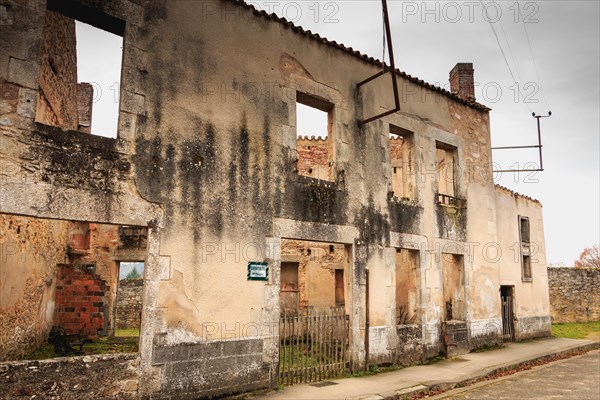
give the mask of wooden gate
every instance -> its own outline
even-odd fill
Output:
[[[318,311],[311,310],[294,314],[284,313],[280,319],[280,329],[279,383],[285,385],[314,382],[337,377],[346,373],[348,366],[348,318],[343,307],[337,307],[328,310]]]
[[[501,286],[501,294],[502,316],[502,338],[503,342],[514,342],[515,338],[514,328],[513,299],[513,286]]]

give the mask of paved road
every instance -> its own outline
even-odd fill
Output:
[[[596,350],[583,355],[555,362],[495,380],[478,384],[467,388],[459,389],[434,397],[433,399],[464,400],[500,400],[504,399],[537,400],[565,399],[570,400],[600,400],[600,351]]]

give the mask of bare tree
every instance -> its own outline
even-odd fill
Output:
[[[600,253],[599,246],[600,245],[596,244],[591,247],[585,248],[581,253],[578,260],[575,261],[574,266],[577,268],[583,268],[600,269]]]

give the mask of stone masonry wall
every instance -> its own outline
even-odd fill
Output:
[[[63,399],[135,399],[138,386],[139,362],[138,356],[134,354],[117,354],[113,355],[100,355],[50,359],[38,361],[5,362],[0,364],[0,397],[10,399],[30,399],[34,398]]]
[[[548,268],[549,291],[552,323],[573,322],[579,322],[596,321],[600,320],[600,270],[563,267],[564,268]]]
[[[143,286],[144,282],[143,279],[124,279],[119,281],[119,284],[117,292],[115,318],[115,329],[139,328],[140,326],[142,307]]]
[[[54,310],[54,297],[56,282],[56,264],[66,262],[65,246],[68,235],[68,223],[64,221],[37,219],[20,216],[0,214],[0,361],[20,358],[32,351],[47,339],[47,335],[51,328]]]

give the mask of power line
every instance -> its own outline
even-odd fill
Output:
[[[537,65],[533,51],[530,39],[523,16],[521,12],[521,8],[518,4],[517,6],[519,14],[522,24],[526,36],[532,59],[536,76],[542,96],[547,107],[550,109],[550,106],[545,95],[545,93],[542,86],[542,82],[538,70]]]
[[[500,41],[499,37],[493,24],[488,15],[488,18],[486,18],[488,21],[495,37],[506,65],[508,69],[514,83],[516,84],[519,95],[524,99],[524,97],[521,91],[520,85],[516,80],[507,58],[503,48]],[[525,103],[530,112],[534,113],[531,108],[527,102]],[[480,2],[484,10],[486,10],[485,4],[481,0]]]

